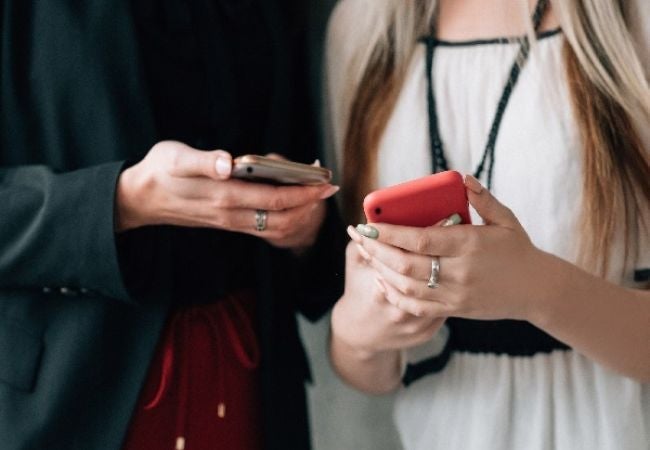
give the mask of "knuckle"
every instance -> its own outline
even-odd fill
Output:
[[[423,306],[419,305],[414,305],[410,308],[409,312],[415,316],[418,317],[424,317],[426,314],[426,310]]]
[[[226,190],[222,190],[215,194],[213,201],[213,206],[217,208],[227,208],[232,206],[232,196],[230,192]]]
[[[472,253],[480,251],[482,243],[479,233],[475,230],[472,229],[467,232],[463,239],[464,245],[467,250]]]
[[[400,324],[404,321],[406,317],[406,313],[398,308],[394,308],[391,312],[389,316],[389,319],[391,323],[396,324]]]
[[[176,146],[165,146],[160,148],[163,149],[171,169],[175,171],[181,167],[183,154]]]
[[[413,274],[413,266],[412,262],[406,259],[402,258],[401,258],[396,261],[396,271],[400,274],[405,276],[409,276]]]
[[[270,197],[268,201],[268,209],[276,211],[280,211],[286,209],[288,203],[285,195],[282,195],[276,188]]]
[[[430,247],[430,240],[429,236],[425,233],[420,233],[416,239],[415,244],[414,246],[417,253],[422,254],[427,254],[428,250]]]
[[[403,294],[408,297],[415,297],[417,292],[417,290],[413,285],[412,283],[408,281],[404,281],[402,284],[401,289],[400,289]]]

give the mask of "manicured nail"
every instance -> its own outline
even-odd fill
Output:
[[[375,278],[374,281],[379,290],[385,295],[387,294],[387,291],[383,283],[379,278]]]
[[[454,225],[457,225],[461,223],[462,219],[460,215],[456,213],[452,215],[443,222],[441,226],[446,227]]]
[[[348,234],[353,241],[359,244],[363,243],[362,242],[362,238],[361,237],[354,227],[348,225],[347,230]]]
[[[369,262],[371,260],[371,256],[363,246],[359,244],[356,244],[358,250],[361,255],[365,261]]]
[[[466,176],[465,174],[465,183],[466,187],[476,194],[480,194],[483,190],[484,189],[480,182],[474,177],[471,175],[467,174]]]
[[[323,192],[320,197],[321,200],[327,199],[335,194],[340,190],[340,186],[330,186],[329,188],[324,191]]]
[[[316,159],[312,165],[312,166],[317,167],[321,167],[321,163],[319,159]]]
[[[377,229],[369,225],[363,224],[359,224],[356,228],[357,232],[366,237],[372,239],[377,239],[379,235],[379,233]]]
[[[215,166],[217,174],[223,178],[227,178],[230,176],[232,169],[232,160],[223,156],[219,156],[216,160]]]

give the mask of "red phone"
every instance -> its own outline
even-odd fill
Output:
[[[366,196],[363,203],[364,211],[368,222],[385,223],[408,226],[421,227],[431,226],[447,218],[455,213],[460,215],[464,224],[471,224],[469,212],[467,194],[462,175],[455,171],[445,171],[375,191]]]

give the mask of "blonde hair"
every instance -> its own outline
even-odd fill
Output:
[[[650,201],[650,162],[634,124],[645,123],[650,119],[650,91],[642,63],[635,49],[622,0],[563,0],[553,2],[554,11],[558,17],[565,36],[564,58],[573,108],[583,141],[583,205],[579,262],[586,268],[605,274],[608,269],[609,250],[621,225],[625,235],[626,260],[633,256],[628,250],[636,250],[631,244],[634,232],[647,227],[640,212]],[[355,15],[354,27],[344,31],[343,39],[354,47],[343,64],[346,72],[344,85],[334,93],[340,105],[338,121],[343,130],[343,199],[345,216],[352,221],[358,219],[362,198],[373,186],[376,175],[376,160],[379,143],[396,102],[407,70],[421,36],[429,33],[434,20],[437,0],[355,0],[363,13]],[[530,9],[526,0],[519,0],[524,11],[530,18]],[[528,36],[534,38],[532,27],[528,22]]]

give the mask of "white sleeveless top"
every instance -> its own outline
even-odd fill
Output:
[[[399,392],[394,415],[405,450],[456,449],[650,450],[650,387],[612,372],[572,350],[557,350],[528,356],[466,352],[454,353],[443,370],[420,379]],[[506,109],[496,144],[492,194],[513,210],[537,247],[574,263],[579,239],[575,225],[581,208],[582,164],[581,141],[571,107],[562,58],[563,34],[558,31],[539,40],[532,50]],[[473,42],[440,44],[435,51],[433,71],[440,134],[450,169],[472,174],[481,159],[500,95],[519,47],[516,43]],[[379,148],[378,188],[430,174],[431,160],[426,94],[425,51],[420,45]],[[346,51],[346,42],[340,42],[363,0],[345,0],[338,8],[330,25],[328,71],[330,90],[336,92],[344,72],[335,53]],[[614,248],[609,280],[634,287],[633,271],[650,268],[650,236],[639,236],[638,257],[633,266],[625,268],[621,243]],[[650,5],[647,0],[636,0],[641,19],[638,33],[645,61],[650,63]],[[416,362],[440,352],[449,333],[444,328],[431,342],[405,352],[407,361]],[[333,141],[340,149],[341,128],[334,119]],[[334,116],[340,114],[335,96],[329,99]]]

